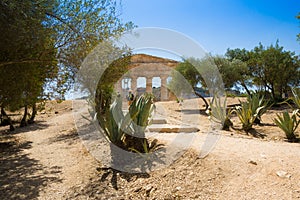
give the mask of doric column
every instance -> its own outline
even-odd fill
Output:
[[[148,93],[152,93],[152,77],[146,77],[146,92]]]
[[[160,79],[161,77],[161,101],[167,101],[169,99],[168,95],[167,82],[167,78],[169,77],[165,76],[161,76]]]
[[[133,93],[135,93],[137,89],[137,77],[133,76],[131,78],[131,89]]]
[[[115,88],[116,92],[119,92],[122,96],[122,91],[123,93],[122,88],[122,79],[118,80],[115,84]]]

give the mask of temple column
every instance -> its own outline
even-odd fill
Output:
[[[161,101],[167,101],[169,99],[168,95],[167,80],[168,77],[166,76],[162,76],[160,77],[161,79]]]
[[[148,93],[152,93],[152,77],[146,77],[146,92]]]
[[[137,77],[133,76],[132,78],[131,76],[131,89],[133,93],[136,93],[137,87]]]
[[[119,92],[122,96],[122,91],[123,93],[122,88],[122,79],[119,79],[121,80],[117,80],[119,81],[115,83],[115,88],[116,92]]]

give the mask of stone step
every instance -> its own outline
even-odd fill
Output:
[[[152,124],[167,124],[167,120],[164,118],[156,118],[152,119]]]
[[[176,125],[160,124],[153,124],[148,127],[148,128],[150,132],[168,133],[191,133],[199,131],[200,130],[196,127],[183,125],[183,126]]]

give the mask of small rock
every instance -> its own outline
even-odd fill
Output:
[[[255,165],[257,165],[257,162],[250,160],[249,163]]]
[[[265,154],[261,154],[261,156],[260,154],[261,158],[266,159],[267,158]]]
[[[151,192],[153,188],[153,186],[149,185],[145,187],[146,195],[148,197],[149,197]]]
[[[145,188],[146,193],[150,192],[152,190],[153,186],[149,185],[148,184]]]
[[[142,188],[143,187],[139,187],[135,189],[134,192],[139,192]]]
[[[282,178],[289,178],[292,176],[285,171],[281,170],[280,170],[276,172],[277,176],[281,177]]]
[[[55,114],[58,114],[60,112],[56,111],[55,110]]]
[[[178,187],[176,187],[177,192],[178,191],[182,189],[179,185]]]

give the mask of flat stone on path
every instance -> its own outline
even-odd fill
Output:
[[[155,118],[152,120],[152,124],[167,124],[167,120],[163,118]]]
[[[191,133],[199,131],[200,130],[196,127],[190,126],[183,125],[185,126],[176,125],[160,124],[152,124],[152,125],[148,127],[149,131],[151,132],[168,133]]]

